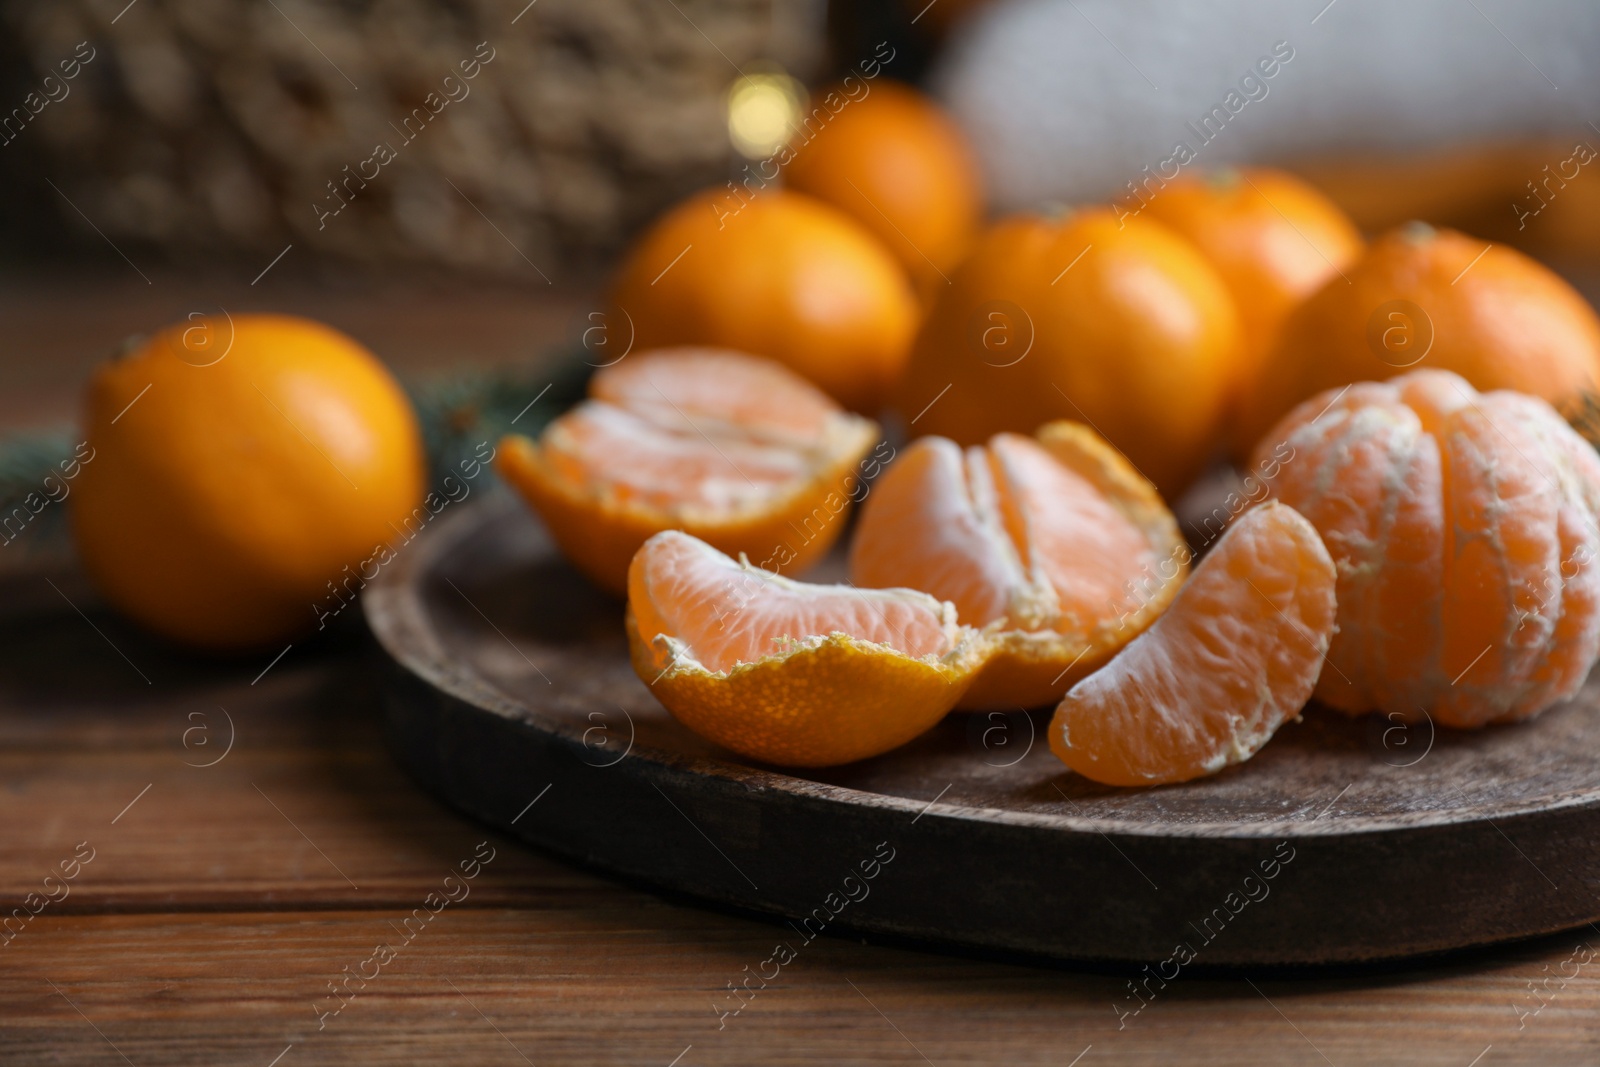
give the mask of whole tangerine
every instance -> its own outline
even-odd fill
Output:
[[[917,283],[920,292],[933,293],[968,250],[982,219],[982,188],[976,161],[961,129],[933,100],[899,82],[859,82],[856,92],[843,85],[817,94],[826,117],[812,133],[809,119],[786,151],[793,155],[782,171],[787,187],[833,204],[876,235]]]
[[[1361,381],[1391,379],[1416,366],[1452,371],[1480,390],[1512,389],[1543,398],[1571,419],[1592,408],[1600,376],[1600,318],[1578,292],[1550,270],[1512,248],[1414,222],[1383,235],[1341,276],[1333,277],[1289,315],[1238,424],[1238,442],[1248,447],[1296,404],[1323,391]]]
[[[980,444],[1001,431],[1028,433],[1057,418],[1086,423],[1124,454],[1170,500],[1206,465],[1219,425],[1238,338],[1237,312],[1223,282],[1192,244],[1158,222],[1139,217],[1120,220],[1108,209],[1087,209],[1061,217],[1021,216],[1005,219],[988,230],[942,291],[917,338],[897,404],[915,432],[942,435],[964,445]]]
[[[726,348],[770,358],[789,367],[848,407],[869,413],[882,405],[902,371],[920,312],[908,278],[880,242],[844,213],[812,197],[785,191],[767,191],[742,198],[725,190],[707,190],[676,206],[649,228],[624,259],[612,289],[613,321],[632,323],[635,349],[693,345]]]
[[[1229,402],[1237,408],[1252,385],[1287,315],[1304,299],[1349,265],[1362,252],[1363,240],[1355,226],[1338,206],[1310,185],[1285,172],[1269,168],[1241,168],[1179,177],[1156,192],[1144,210],[1194,243],[1215,268],[1235,300],[1240,320],[1241,338]]]
[[[78,553],[93,582],[112,605],[153,630],[183,643],[214,650],[249,649],[292,639],[316,627],[320,615],[360,587],[348,577],[398,537],[424,494],[424,456],[417,422],[406,395],[380,362],[357,342],[326,325],[292,316],[255,314],[194,320],[169,326],[97,368],[88,386],[83,427],[96,458],[83,467],[71,511]]]

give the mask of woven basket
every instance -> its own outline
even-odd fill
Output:
[[[740,69],[772,61],[804,76],[820,58],[823,34],[820,0],[535,0],[237,0],[50,0],[0,0],[0,16],[23,75],[2,107],[23,107],[0,132],[2,183],[46,211],[51,225],[98,243],[91,225],[122,247],[165,248],[179,264],[218,251],[261,265],[292,242],[298,253],[388,265],[426,263],[552,279],[589,266],[665,205],[694,188],[729,176],[723,94]]]

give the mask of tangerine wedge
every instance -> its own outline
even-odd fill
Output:
[[[929,729],[953,707],[977,671],[987,647],[982,635],[957,623],[954,606],[913,590],[862,590],[850,586],[802,584],[727,557],[703,541],[673,530],[650,537],[630,566],[627,624],[634,669],[673,715],[695,733],[744,756],[779,765],[817,767],[847,763],[888,752]]]
[[[1051,750],[1075,772],[1107,785],[1142,786],[1179,782],[1214,773],[1253,756],[1285,721],[1298,715],[1314,689],[1336,627],[1335,566],[1315,528],[1290,506],[1271,501],[1246,513],[1230,527],[1160,619],[1102,669],[1074,686],[1058,706],[1049,730]]]
[[[965,450],[944,437],[922,437],[875,483],[864,505],[851,550],[851,579],[864,587],[912,587],[954,603],[964,623],[991,628],[996,650],[960,704],[973,711],[1053,704],[1074,680],[1091,672],[1151,624],[1171,600],[1187,571],[1189,553],[1174,519],[1151,484],[1093,430],[1076,422],[1058,421],[1045,425],[1034,439],[1006,432]]]
[[[849,413],[800,377],[771,361],[723,350],[680,348],[641,353],[599,371],[590,382],[590,398],[550,424],[537,443],[522,435],[509,435],[500,442],[496,469],[534,507],[569,560],[598,584],[621,595],[626,592],[629,561],[650,536],[665,529],[683,529],[728,553],[745,553],[770,569],[798,574],[832,546],[876,461],[862,459],[880,437],[875,422]]]

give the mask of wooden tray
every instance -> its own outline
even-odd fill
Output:
[[[741,762],[680,728],[629,669],[620,602],[595,590],[562,562],[534,518],[503,495],[461,510],[406,547],[364,595],[367,617],[387,660],[389,722],[397,757],[422,783],[459,808],[530,842],[627,877],[782,920],[773,937],[798,953],[818,932],[864,931],[941,945],[1065,960],[1146,963],[1166,978],[1184,967],[1299,965],[1387,960],[1549,933],[1600,919],[1600,689],[1593,678],[1578,700],[1528,725],[1465,734],[1309,709],[1248,763],[1197,783],[1139,791],[1104,787],[1072,775],[1049,752],[1043,736],[1048,712],[954,716],[905,749],[848,767],[801,775]]]

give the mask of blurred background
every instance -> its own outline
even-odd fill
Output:
[[[6,0],[0,7],[0,322],[0,429],[15,435],[70,420],[85,372],[126,338],[198,311],[270,309],[306,313],[353,333],[403,374],[512,364],[579,341],[619,252],[653,217],[694,190],[729,182],[803,124],[810,92],[877,58],[882,77],[918,84],[946,104],[978,154],[991,213],[1129,197],[1142,169],[1155,165],[1280,41],[1293,56],[1233,124],[1200,149],[1203,167],[1245,160],[1283,165],[1317,183],[1369,234],[1416,216],[1518,246],[1551,263],[1592,297],[1591,258],[1600,235],[1600,183],[1573,161],[1575,144],[1600,143],[1600,78],[1588,58],[1600,33],[1600,10],[1583,3],[1427,0],[1400,6],[1363,0],[1166,5],[1089,0],[141,0]]]
[[[1365,269],[1377,282],[1286,336],[1304,387],[1270,415],[1326,387],[1429,364],[1482,369],[1473,384],[1572,398],[1600,437],[1600,3],[1587,0],[248,0],[0,0],[0,779],[10,806],[0,876],[12,909],[86,836],[107,857],[25,936],[0,973],[0,1061],[63,1062],[154,1062],[431,1062],[422,1042],[468,1062],[539,1061],[679,1063],[784,1059],[912,1058],[913,1037],[941,1061],[1068,1063],[1099,1029],[1090,1065],[1158,1040],[1147,1062],[1309,1062],[1315,1039],[1343,1064],[1456,1040],[1441,1062],[1490,1064],[1554,1041],[1545,1062],[1594,1062],[1593,972],[1524,1035],[1535,980],[1578,959],[1553,939],[1436,966],[1428,983],[1391,976],[1304,984],[1286,1015],[1261,989],[1191,977],[1133,1037],[1109,1037],[1126,977],[1013,970],[825,939],[783,981],[808,990],[726,1035],[714,1009],[778,936],[764,926],[663,900],[505,840],[491,877],[428,938],[427,956],[319,1039],[327,981],[368,956],[384,910],[418,904],[487,831],[424,795],[384,751],[379,668],[353,596],[395,534],[494,483],[491,448],[544,427],[613,353],[611,308],[651,304],[661,332],[638,343],[713,343],[783,357],[852,409],[883,420],[885,453],[959,409],[1020,424],[1080,415],[1119,449],[1182,466],[1162,488],[1197,552],[1215,541],[1249,492],[1211,439],[1243,423],[1231,391],[1259,371],[1286,315]],[[550,681],[516,640],[557,641],[539,598],[512,584],[449,609],[494,628],[481,660],[541,691]],[[272,324],[211,372],[184,327],[282,312],[334,326],[379,357],[405,390],[317,327],[286,343]],[[761,823],[714,822],[686,799],[659,840],[740,853]],[[1023,211],[1072,239],[1005,242],[965,281],[958,264],[992,221]],[[583,652],[558,707],[576,717],[629,668]],[[1376,717],[1338,743],[1394,772],[1398,726]],[[775,184],[789,192],[789,223],[757,226],[751,193]],[[965,724],[945,728],[956,758],[998,774]],[[1247,163],[1270,193],[1234,197],[1211,179]],[[1026,324],[1026,361],[989,337],[1005,315]],[[1473,912],[1540,916],[1543,885],[1535,891]],[[596,603],[588,584],[553,571],[548,598]],[[521,828],[590,802],[561,788]],[[1328,776],[1282,809],[1341,802]],[[603,602],[616,618],[572,642],[621,641],[621,602]],[[622,544],[601,525],[574,526],[576,543]],[[1389,341],[1401,305],[1428,328]],[[1085,204],[1138,215],[1124,230]],[[1414,218],[1461,234],[1417,239]],[[1045,718],[1007,717],[1043,742]],[[141,357],[152,374],[105,382]],[[918,389],[889,398],[894,373]],[[1001,1039],[1038,1047],[996,1056]]]

